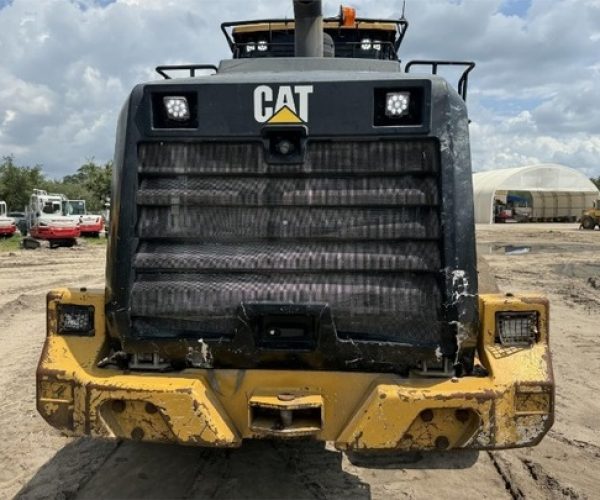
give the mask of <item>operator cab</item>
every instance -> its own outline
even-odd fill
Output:
[[[68,200],[66,203],[66,215],[73,216],[82,216],[87,214],[86,209],[85,200]]]
[[[340,58],[360,58],[384,60],[398,60],[397,53],[409,23],[402,17],[398,20],[357,19],[354,8],[342,7],[338,17],[326,18],[323,23],[326,45],[329,44],[333,50],[328,55]],[[222,27],[232,51],[234,59],[274,57],[293,57],[295,42],[295,24],[293,20],[280,19],[274,20],[224,23]],[[227,28],[232,28],[231,34]]]
[[[49,215],[63,215],[63,208],[61,202],[56,200],[48,200],[43,203],[42,210],[43,213]]]

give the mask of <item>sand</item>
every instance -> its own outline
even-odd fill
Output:
[[[600,347],[600,231],[580,232],[574,224],[516,224],[477,227],[478,247],[487,290],[496,283],[501,291],[536,291],[546,293],[551,302],[551,339],[557,388],[557,419],[548,436],[535,448],[497,452],[457,452],[416,455],[352,464],[346,456],[319,443],[255,441],[231,451],[65,438],[46,424],[36,413],[34,373],[45,334],[45,292],[55,286],[103,286],[104,276],[104,249],[96,245],[69,249],[6,252],[0,255],[0,497],[5,498],[341,498],[594,498],[600,496]]]

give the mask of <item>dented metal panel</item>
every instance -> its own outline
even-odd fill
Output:
[[[533,295],[514,296],[488,295],[479,297],[483,320],[478,351],[479,362],[488,369],[488,375],[441,379],[407,378],[389,374],[290,370],[187,369],[168,373],[138,373],[111,368],[97,368],[97,362],[107,353],[108,341],[103,323],[104,291],[83,292],[65,289],[51,292],[48,305],[48,335],[37,373],[38,390],[37,397],[38,410],[50,424],[70,435],[87,435],[203,446],[236,447],[248,438],[303,436],[334,443],[338,448],[352,451],[453,449],[460,448],[503,448],[536,444],[552,426],[554,412],[554,385],[548,345],[547,300]],[[540,318],[540,340],[530,347],[507,348],[496,345],[493,329],[495,313],[504,310],[536,310]],[[96,334],[93,338],[56,335],[56,305],[60,302],[93,305],[96,309]]]

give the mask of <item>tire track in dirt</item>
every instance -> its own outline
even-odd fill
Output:
[[[567,486],[563,486],[554,476],[548,475],[540,464],[528,459],[520,459],[531,477],[542,491],[547,493],[549,497],[562,498],[567,498],[573,500],[578,500],[583,497],[572,488]]]
[[[0,423],[0,498],[12,498],[35,474],[44,480],[37,483],[33,482],[23,495],[28,498],[55,498],[68,491],[69,478],[77,478],[77,469],[88,471],[103,453],[103,444],[79,445],[48,426],[38,414],[35,408],[35,369],[46,333],[45,314],[45,297],[50,288],[58,286],[103,285],[104,253],[101,248],[86,255],[81,252],[64,252],[51,255],[49,250],[21,252],[15,256],[0,254],[0,262],[3,268],[0,294]],[[72,455],[79,459],[69,461],[62,476],[44,473],[44,464],[52,460],[56,453],[76,448],[78,452]]]
[[[240,450],[214,450],[129,442],[119,443],[94,440],[65,438],[45,424],[34,410],[34,370],[44,337],[44,296],[51,283],[63,285],[103,285],[103,259],[99,250],[90,246],[86,251],[55,253],[37,252],[13,258],[14,274],[3,288],[11,291],[0,295],[0,305],[11,302],[17,311],[11,315],[9,307],[3,310],[0,322],[0,359],[5,364],[0,372],[0,444],[0,496],[27,498],[165,498],[283,498],[442,498],[593,498],[600,488],[599,437],[595,426],[598,402],[590,396],[600,390],[600,365],[593,347],[600,345],[596,335],[600,312],[587,310],[581,303],[565,302],[560,287],[567,281],[575,287],[588,287],[583,276],[566,277],[558,273],[556,265],[567,259],[578,274],[586,260],[579,254],[506,256],[494,254],[488,258],[493,274],[499,276],[504,289],[536,288],[552,296],[552,341],[558,388],[557,422],[553,431],[537,448],[477,454],[425,454],[413,463],[396,462],[353,465],[345,455],[314,443],[257,441],[245,443]],[[521,231],[517,240],[567,242],[572,235],[540,231],[533,225],[528,228],[493,228],[502,231],[500,241],[510,241],[511,231]],[[482,236],[493,242],[498,235],[485,230]],[[35,269],[36,276],[27,283],[23,276]],[[578,233],[577,240],[588,241],[591,236]],[[583,385],[581,368],[585,367],[586,379]],[[30,254],[41,264],[32,265]]]

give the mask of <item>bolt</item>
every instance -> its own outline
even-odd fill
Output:
[[[293,394],[287,393],[281,393],[283,394],[278,394],[277,398],[281,401],[292,401],[297,397]]]
[[[462,423],[464,423],[468,421],[469,417],[469,410],[465,409],[457,409],[455,412],[455,416],[458,421]]]
[[[435,447],[440,450],[444,450],[448,448],[449,446],[449,442],[447,437],[443,436],[439,436],[435,441]]]
[[[126,406],[124,401],[122,400],[113,400],[111,405],[112,407],[113,412],[117,413],[121,413],[124,412]]]
[[[433,411],[430,409],[425,409],[427,410],[423,410],[420,414],[421,419],[425,422],[431,422],[433,419]]]
[[[149,414],[155,414],[158,410],[156,406],[152,403],[148,402],[145,406],[145,411]]]
[[[140,427],[136,427],[132,430],[131,434],[131,438],[136,441],[141,441],[144,437],[144,431]]]

